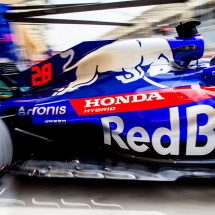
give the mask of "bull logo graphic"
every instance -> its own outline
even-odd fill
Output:
[[[152,80],[145,76],[145,72],[142,68],[142,66],[150,65],[150,66],[147,72],[152,77],[161,74],[169,72],[171,70],[180,70],[183,68],[178,68],[172,67],[172,62],[174,62],[170,49],[168,42],[162,38],[148,38],[150,39],[128,40],[120,40],[108,45],[104,46],[97,50],[87,55],[74,65],[68,68],[67,68],[72,60],[74,55],[74,51],[72,50],[67,51],[61,54],[61,57],[65,58],[70,56],[69,61],[64,65],[63,70],[64,72],[68,72],[77,67],[76,74],[77,79],[69,84],[66,88],[62,88],[53,94],[53,96],[58,95],[62,95],[68,92],[71,92],[80,87],[90,85],[95,82],[98,78],[98,74],[107,72],[111,71],[112,72],[126,73],[125,75],[119,74],[121,75],[115,77],[124,84],[136,81],[142,79],[147,82],[160,88],[166,88],[167,86],[163,85]]]

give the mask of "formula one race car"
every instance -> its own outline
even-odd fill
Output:
[[[204,41],[195,27],[201,23],[197,21],[191,21],[177,26],[178,37],[172,38],[154,38],[84,42],[65,51],[20,73],[1,73],[0,78],[1,105],[0,110],[0,163],[2,175],[6,172],[43,177],[66,177],[89,178],[153,180],[175,180],[181,177],[215,177],[215,171],[215,72],[215,62],[213,57],[210,61],[199,61],[204,51]]]

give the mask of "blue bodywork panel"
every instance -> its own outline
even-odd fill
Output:
[[[8,114],[15,114],[20,125],[28,118],[31,126],[45,125],[50,126],[65,126],[78,123],[88,123],[96,126],[101,129],[103,139],[99,141],[108,148],[120,150],[124,153],[136,153],[140,156],[153,155],[158,156],[206,156],[214,152],[215,144],[215,123],[215,107],[214,68],[207,69],[207,63],[192,63],[203,57],[204,47],[203,38],[199,35],[195,35],[189,38],[159,38],[124,40],[90,41],[81,43],[34,66],[11,77],[18,85],[21,90],[12,97],[2,102],[0,108],[0,113],[3,117]],[[3,54],[7,50],[13,50],[11,42],[4,42],[0,48]],[[3,34],[10,34],[8,26],[1,15],[2,25],[6,26]],[[15,56],[10,53],[10,58],[15,60]]]

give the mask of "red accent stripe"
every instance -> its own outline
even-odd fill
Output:
[[[110,113],[125,112],[148,110],[168,107],[177,106],[210,98],[215,97],[215,87],[205,87],[193,86],[191,87],[178,87],[174,89],[165,89],[154,91],[141,92],[135,93],[119,94],[97,97],[86,98],[78,99],[73,99],[69,100],[76,112],[79,116],[90,115]],[[122,96],[126,98],[125,96],[130,96],[129,103],[113,104],[109,106],[100,105],[100,101],[105,98],[114,98],[117,96]],[[140,102],[132,102],[132,95],[139,95],[138,99],[140,99],[140,94],[146,94],[148,98],[144,101]],[[95,106],[91,105],[91,107],[86,107],[86,100],[94,101],[94,99],[99,99],[100,106]],[[156,95],[150,102],[150,94],[154,92],[158,93],[163,99],[156,98]],[[110,100],[106,99],[107,104]]]
[[[0,42],[12,42],[12,35],[8,34],[4,34],[4,36],[3,34],[4,38],[0,39]]]

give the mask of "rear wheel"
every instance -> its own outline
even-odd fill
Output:
[[[12,160],[13,152],[13,148],[11,139],[9,130],[8,129],[5,123],[0,119],[0,172],[2,173],[3,170],[5,166],[10,165]]]

